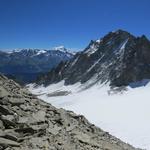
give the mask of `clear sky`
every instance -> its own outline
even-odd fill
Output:
[[[150,39],[150,0],[0,0],[0,49],[23,48],[47,48],[56,46],[63,45],[69,48],[81,49],[87,46],[87,45],[91,39],[95,40],[101,37],[110,31],[118,29],[123,29],[128,31],[137,36],[144,34]]]

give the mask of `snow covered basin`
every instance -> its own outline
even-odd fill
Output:
[[[150,150],[150,84],[140,87],[136,88],[132,88],[128,87],[128,90],[122,94],[118,94],[110,95],[108,94],[109,86],[106,85],[101,87],[99,86],[95,86],[87,90],[83,91],[78,91],[80,85],[76,84],[72,86],[64,86],[62,81],[61,83],[51,85],[46,88],[42,86],[34,88],[33,85],[29,85],[29,89],[32,93],[40,95],[38,97],[50,103],[59,108],[64,108],[68,110],[72,110],[78,114],[82,114],[92,123],[96,125],[102,129],[109,132],[113,135],[130,144],[136,147]],[[47,94],[55,92],[53,91],[67,91],[72,92],[72,94],[55,96],[48,96]]]

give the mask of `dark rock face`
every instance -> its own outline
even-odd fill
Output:
[[[136,37],[125,31],[119,30],[115,32],[111,32],[101,39],[96,41],[92,41],[89,45],[84,51],[79,53],[75,55],[75,57],[68,62],[60,65],[55,69],[50,72],[43,78],[39,79],[37,83],[44,83],[45,85],[48,83],[54,83],[59,81],[63,79],[65,80],[65,84],[73,84],[77,82],[85,83],[87,81],[91,79],[91,85],[97,82],[103,83],[109,81],[111,86],[125,86],[132,82],[135,82],[144,79],[150,79],[150,41],[144,36],[140,37]]]
[[[1,62],[0,67],[0,72],[17,81],[23,83],[27,83],[31,82],[35,80],[39,74],[48,72],[51,68],[55,67],[62,61],[66,61],[72,58],[73,56],[73,54],[69,52],[63,47],[60,48],[62,49],[53,50],[49,50],[31,49],[24,49],[17,51],[8,52],[4,52],[0,51],[0,58]]]
[[[49,104],[46,103],[38,99],[33,95],[26,90],[21,88],[18,84],[13,81],[8,79],[0,74],[0,149],[5,150],[32,150],[30,149],[39,150],[107,150],[134,150],[135,148],[129,145],[124,143],[118,139],[105,132],[91,124],[82,116],[78,116],[72,112],[61,109],[57,109]]]

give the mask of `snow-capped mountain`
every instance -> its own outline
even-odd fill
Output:
[[[57,51],[58,50],[63,52],[67,52],[68,50],[63,46],[57,46],[59,47],[55,47],[52,49]]]
[[[73,54],[71,52],[67,51],[67,49],[63,47],[57,47],[57,51],[54,47],[54,49],[17,49],[9,51],[0,51],[0,58],[1,62],[0,67],[0,72],[10,77],[12,76],[18,80],[19,80],[24,83],[27,83],[32,81],[36,79],[37,75],[39,75],[39,73],[44,73],[48,72],[51,68],[55,67],[62,61],[66,61],[72,58],[73,56]]]
[[[117,137],[137,147],[150,150],[150,124],[149,117],[150,111],[149,107],[150,103],[149,99],[150,95],[150,41],[145,36],[137,37],[125,31],[117,30],[117,31],[108,33],[107,35],[100,39],[91,42],[84,51],[77,53],[70,61],[59,64],[56,68],[51,70],[48,74],[43,75],[37,82],[38,83],[28,85],[28,89],[42,99],[50,103],[59,108],[64,108],[85,116],[93,123],[100,127],[101,127]]]
[[[144,35],[140,37],[136,37],[125,31],[119,30],[115,32],[111,32],[107,34],[107,35],[100,39],[95,41],[91,41],[85,50],[81,52],[76,54],[73,59],[66,63],[60,63],[58,67],[50,72],[44,76],[45,80],[41,79],[39,83],[43,83],[48,84],[60,81],[64,79],[66,84],[73,84],[79,82],[84,83],[92,79],[91,85],[92,85],[98,82],[102,83],[106,82],[110,82],[111,86],[120,86],[127,85],[133,82],[139,81],[143,79],[150,79],[150,66],[149,68],[150,60],[150,42]]]

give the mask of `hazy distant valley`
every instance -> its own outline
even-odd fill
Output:
[[[62,46],[58,46],[60,47],[57,47],[49,49],[19,49],[6,51],[2,50],[0,52],[0,58],[1,62],[0,67],[0,72],[11,78],[24,85],[25,84],[35,81],[37,77],[44,73],[47,73],[51,69],[55,67],[62,61],[66,61],[72,58],[74,54],[75,53],[71,52],[64,47]]]

